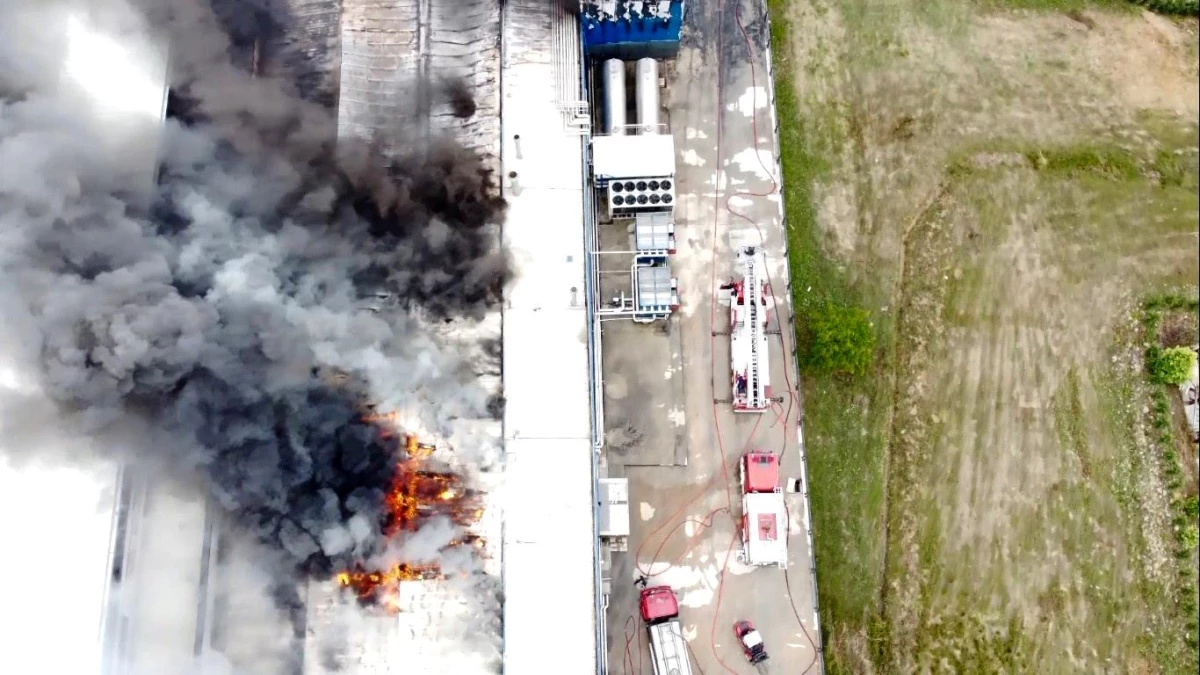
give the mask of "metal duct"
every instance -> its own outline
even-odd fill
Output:
[[[603,74],[605,103],[604,114],[604,132],[613,135],[625,135],[627,121],[626,116],[627,105],[626,92],[626,73],[625,62],[619,59],[610,59],[604,62],[604,70]]]
[[[642,134],[654,134],[659,132],[659,89],[658,85],[659,73],[658,61],[651,58],[643,58],[636,61],[636,96],[638,125]]]

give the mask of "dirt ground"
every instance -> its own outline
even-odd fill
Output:
[[[862,405],[864,426],[877,425],[887,498],[871,532],[829,527],[831,509],[854,508],[847,496],[819,495],[823,474],[842,470],[828,458],[839,436],[810,437],[818,571],[827,632],[831,671],[870,672],[1194,672],[1195,656],[1183,648],[1183,622],[1169,606],[1177,586],[1168,497],[1152,467],[1154,448],[1139,430],[1139,350],[1132,349],[1137,301],[1152,288],[1194,286],[1198,277],[1196,163],[1200,110],[1195,23],[1126,10],[1016,11],[991,2],[829,0],[791,3],[789,52],[812,172],[816,226],[855,296],[873,313],[882,341],[879,369]],[[825,573],[823,562],[855,555],[876,561],[879,593],[862,607],[837,601],[850,582]]]

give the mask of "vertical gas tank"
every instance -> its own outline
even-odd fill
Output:
[[[646,134],[659,133],[659,64],[657,60],[650,58],[641,58],[636,63],[636,93],[637,123],[640,129],[640,133]]]

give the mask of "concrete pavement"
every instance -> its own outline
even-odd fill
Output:
[[[610,673],[628,675],[651,672],[644,633],[637,615],[637,577],[647,573],[651,584],[670,584],[680,596],[682,619],[698,673],[753,673],[733,636],[733,622],[748,618],[760,629],[771,657],[768,673],[820,673],[809,519],[803,495],[789,495],[789,567],[748,569],[737,561],[738,533],[732,515],[740,517],[736,461],[748,448],[782,452],[784,475],[801,477],[800,402],[792,358],[793,336],[787,294],[785,241],[778,190],[773,178],[777,165],[767,66],[765,8],[760,0],[747,0],[741,9],[742,23],[752,47],[750,56],[731,3],[699,3],[690,8],[682,51],[666,68],[666,116],[676,143],[678,200],[675,225],[680,248],[672,263],[682,296],[682,308],[666,327],[606,323],[604,329],[605,426],[608,433],[608,474],[629,476],[632,533],[627,554],[613,553],[613,588],[609,611]],[[733,252],[740,243],[764,243],[773,296],[771,328],[782,328],[770,344],[772,395],[783,398],[775,410],[759,415],[734,415],[726,400],[730,395],[729,338],[712,332],[728,330],[728,306],[718,302],[715,288],[736,274]],[[680,437],[680,452],[666,448]]]

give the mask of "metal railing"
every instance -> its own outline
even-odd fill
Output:
[[[597,306],[599,275],[593,255],[584,255],[585,299],[588,350],[592,453],[591,463],[593,517],[592,521],[593,567],[595,596],[596,638],[596,664],[598,675],[608,675],[607,645],[607,600],[603,590],[602,567],[602,548],[599,534],[600,512],[600,473],[599,460],[603,447],[603,417],[601,340]],[[596,211],[593,192],[589,184],[590,168],[590,144],[586,134],[581,139],[581,183],[583,199],[583,234],[585,250],[596,251],[598,240],[595,218]],[[584,115],[591,109],[586,100],[588,89],[587,70],[584,66],[583,43],[583,24],[576,21],[578,80],[574,84],[576,96],[581,97]],[[590,117],[587,130],[590,134]]]
[[[623,130],[624,134],[609,133],[603,135],[667,135],[670,133],[668,125],[664,123],[648,124],[635,124],[613,125],[612,131]]]

